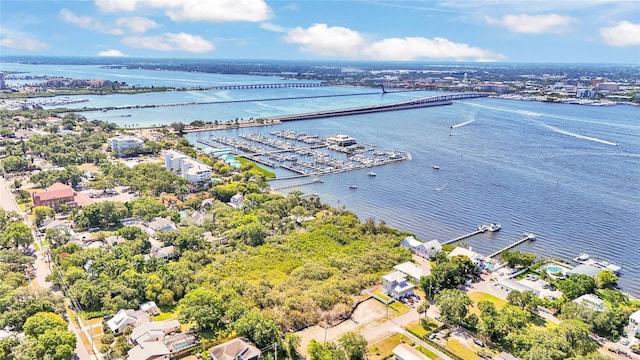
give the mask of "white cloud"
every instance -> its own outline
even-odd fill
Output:
[[[640,24],[632,23],[628,21],[622,21],[614,26],[600,29],[600,34],[604,43],[611,46],[620,47],[638,45],[640,45]]]
[[[34,38],[29,34],[13,29],[1,26],[0,27],[0,47],[4,47],[9,48],[22,50],[33,51],[44,50],[48,48],[47,44],[38,40]]]
[[[183,33],[166,33],[162,35],[152,36],[132,36],[123,38],[123,43],[128,46],[135,48],[140,48],[157,50],[162,51],[169,51],[182,50],[193,53],[203,53],[211,51],[215,49],[214,44],[199,36]]]
[[[287,32],[287,29],[281,26],[267,22],[265,22],[260,24],[260,28],[262,28],[262,29],[274,32],[280,32],[282,33]]]
[[[136,16],[130,17],[122,17],[117,19],[116,23],[118,26],[125,27],[136,33],[143,33],[150,29],[152,29],[160,27],[160,24],[150,19],[144,17]]]
[[[456,60],[473,59],[486,61],[492,59],[496,60],[506,58],[502,55],[493,53],[493,52],[479,48],[470,46],[464,43],[456,43],[444,38],[435,38],[431,39],[420,37],[408,37],[404,38],[390,38],[375,42],[363,49],[363,53],[367,59],[384,60],[396,60],[405,61],[414,60],[422,58],[435,59],[452,59]]]
[[[356,57],[358,54],[358,49],[364,44],[364,40],[358,32],[344,27],[329,27],[325,24],[315,24],[306,29],[299,27],[289,30],[283,38],[287,43],[302,44],[302,51],[326,56],[345,57]]]
[[[509,14],[511,15],[506,15],[499,19],[495,19],[488,16],[485,19],[488,24],[495,24],[504,27],[513,32],[524,33],[562,33],[570,30],[570,26],[573,22],[573,18],[554,14],[538,15],[516,14]]]
[[[82,16],[76,15],[67,9],[62,9],[59,14],[63,21],[73,24],[78,25],[79,27],[101,33],[109,34],[114,35],[120,35],[123,33],[121,29],[117,28],[104,24],[97,20],[91,17],[87,16]]]
[[[102,51],[97,53],[97,56],[112,57],[120,57],[127,56],[119,50],[115,49],[110,49],[108,50]]]
[[[131,11],[143,8],[154,8],[164,10],[166,15],[175,21],[207,21],[218,22],[241,21],[257,22],[264,21],[272,17],[272,11],[264,0],[184,0],[180,1],[172,0],[95,0],[96,6],[104,12]]]
[[[366,42],[358,32],[344,27],[329,27],[325,24],[316,24],[306,29],[298,27],[288,31],[284,38],[287,43],[302,44],[302,51],[330,57],[342,57],[371,60],[395,60],[404,61],[422,59],[444,59],[465,60],[470,59],[488,61],[505,59],[504,55],[494,53],[488,50],[470,46],[464,43],[456,43],[444,38],[438,38],[430,39],[421,37],[387,38],[371,43]]]

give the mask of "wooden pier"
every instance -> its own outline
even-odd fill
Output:
[[[485,226],[481,226],[476,231],[458,237],[447,241],[441,242],[441,245],[454,243],[462,240],[476,235],[488,231],[488,228]]]
[[[320,179],[316,178],[314,179],[306,182],[291,184],[278,187],[274,188],[271,188],[271,190],[276,191],[284,189],[297,187],[307,185],[318,183],[322,183],[324,182]]]
[[[529,240],[535,240],[535,235],[532,233],[524,233],[522,238],[519,240],[495,252],[487,256],[487,258],[493,258],[505,251],[515,247]]]

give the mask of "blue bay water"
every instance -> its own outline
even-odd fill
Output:
[[[362,220],[371,217],[403,230],[413,232],[421,239],[447,240],[472,231],[479,223],[500,222],[504,228],[497,233],[479,235],[464,241],[478,251],[488,254],[520,238],[523,231],[537,234],[537,241],[519,245],[519,249],[568,261],[583,251],[624,266],[619,283],[628,292],[640,297],[640,108],[629,106],[599,107],[492,99],[485,98],[457,102],[449,106],[294,122],[279,125],[188,134],[190,141],[214,135],[236,137],[242,133],[259,133],[267,137],[275,129],[290,129],[323,136],[338,133],[350,134],[361,142],[376,143],[380,149],[410,151],[411,161],[374,168],[377,177],[367,177],[368,169],[322,177],[325,183],[299,187],[302,192],[316,193],[333,206],[344,206],[358,214]],[[394,94],[204,105],[81,113],[90,119],[98,118],[122,125],[170,124],[175,121],[190,122],[197,119],[207,121],[262,117],[391,102],[433,94],[426,91]],[[210,86],[228,84],[269,83],[284,81],[274,77],[208,74],[139,70],[102,69],[94,66],[32,66],[17,64],[1,64],[3,70],[31,69],[33,73],[85,78],[129,79],[128,83],[149,86]],[[198,91],[90,97],[88,102],[74,105],[91,107],[251,99],[369,92],[373,89],[342,87],[319,88],[207,91]],[[347,188],[354,181],[359,185],[357,191]],[[468,124],[451,129],[454,124]]]

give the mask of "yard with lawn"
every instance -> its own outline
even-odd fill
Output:
[[[490,294],[482,292],[473,292],[468,294],[469,298],[473,301],[474,305],[470,310],[471,313],[478,315],[481,314],[477,306],[480,301],[487,301],[491,302],[495,305],[497,310],[502,309],[507,303],[507,301]]]
[[[392,354],[392,350],[399,344],[404,343],[412,344],[414,342],[412,340],[401,334],[396,334],[374,344],[368,349],[369,353],[368,360],[380,360],[388,358]]]

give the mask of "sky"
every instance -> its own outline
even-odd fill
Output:
[[[640,0],[527,0],[434,0],[414,1],[392,0],[303,0],[297,1],[277,0],[77,0],[67,1],[45,0],[0,0],[0,57],[11,55],[82,56],[112,56],[164,58],[391,61],[453,62],[595,63],[640,64]]]

